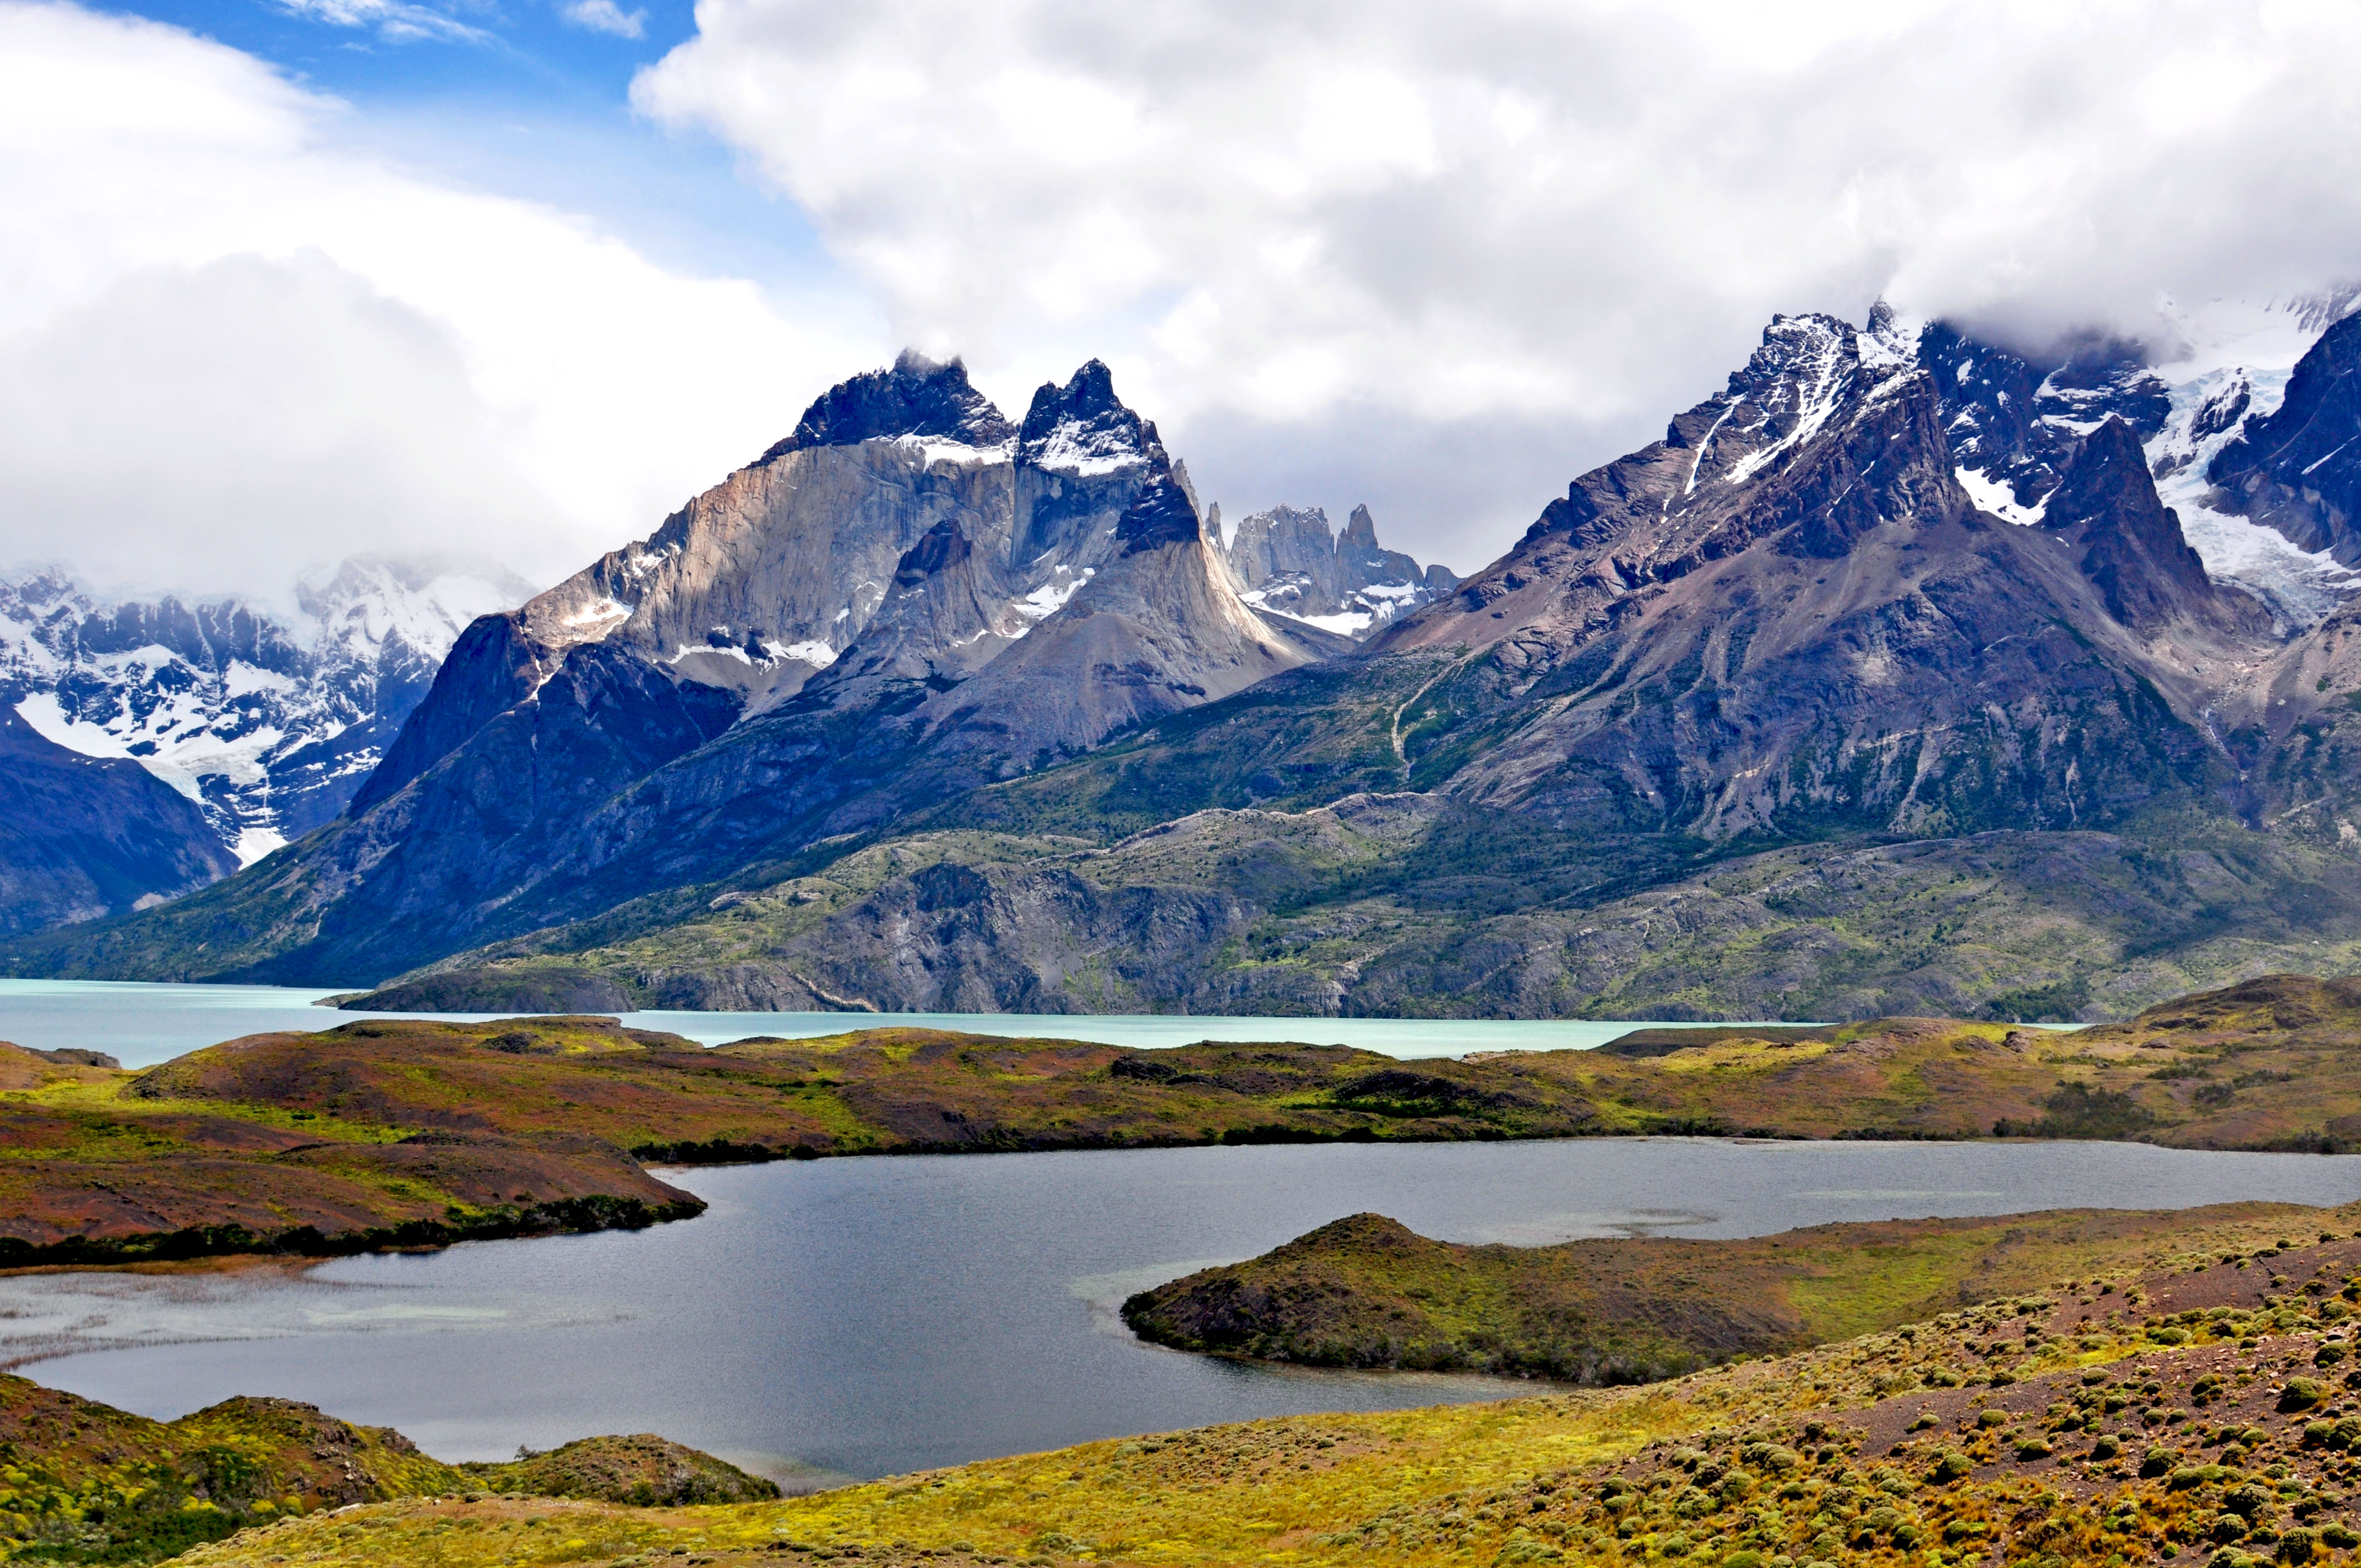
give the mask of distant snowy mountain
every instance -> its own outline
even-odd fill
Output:
[[[1334,534],[1324,509],[1280,506],[1243,518],[1227,546],[1226,557],[1246,602],[1262,610],[1308,623],[1339,635],[1363,640],[1413,609],[1450,592],[1459,580],[1441,565],[1422,568],[1410,555],[1380,547],[1368,508],[1356,505],[1342,536]],[[1209,513],[1209,527],[1219,530],[1218,506]]]
[[[2178,512],[2182,532],[2213,578],[2245,589],[2264,603],[2283,637],[2311,629],[2361,590],[2361,530],[2352,495],[2361,477],[2361,452],[2345,442],[2361,366],[2361,289],[2262,303],[2219,300],[2192,307],[2165,301],[2155,333],[2146,344],[2087,334],[2042,356],[2025,356],[1963,334],[1949,323],[1906,324],[1885,313],[1872,319],[1871,334],[1934,374],[1960,481],[1982,509],[2012,521],[2037,524],[2065,466],[2108,417],[2121,417],[2141,438],[2162,502]],[[2293,387],[2302,406],[2279,418]]]
[[[108,601],[55,568],[0,580],[0,705],[49,741],[91,758],[131,759],[197,805],[223,845],[244,865],[337,816],[427,690],[447,650],[470,620],[520,604],[533,589],[505,568],[482,560],[354,558],[299,584],[293,618],[232,598],[166,597],[151,600]]]

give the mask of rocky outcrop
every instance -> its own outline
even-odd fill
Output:
[[[14,713],[0,710],[0,772],[8,784],[0,794],[0,936],[100,918],[159,904],[227,875],[236,865],[198,806],[129,759],[95,758],[73,752],[45,739]]]
[[[2207,471],[2222,506],[2275,528],[2308,551],[2330,551],[2347,565],[2361,564],[2361,314],[2353,314],[2331,326],[2296,366],[2279,408],[2268,416],[2247,418],[2244,429],[2217,454]],[[2230,422],[2245,411],[2243,404],[2218,416]]]
[[[2080,570],[2102,594],[2114,619],[2128,627],[2152,630],[2178,618],[2200,618],[2260,636],[2268,631],[2268,617],[2258,604],[2243,595],[2217,595],[2200,557],[2182,536],[2178,517],[2159,501],[2140,442],[2122,418],[2111,417],[2082,442],[2044,503],[2042,525],[2079,550]]]

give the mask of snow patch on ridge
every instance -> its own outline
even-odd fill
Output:
[[[774,659],[790,659],[811,665],[817,669],[824,669],[834,663],[840,654],[827,642],[817,640],[806,640],[787,644],[766,641],[763,645],[766,652]]]
[[[918,456],[922,464],[929,466],[939,462],[964,466],[1002,463],[1013,460],[1016,444],[1016,438],[987,445],[976,445],[950,437],[912,434],[894,438],[894,444]]]
[[[1978,509],[2013,523],[2026,526],[2037,526],[2044,521],[2047,500],[2028,509],[2018,504],[2008,486],[1965,468],[1954,468],[1955,477]]]
[[[236,840],[231,847],[241,870],[255,863],[286,844],[288,840],[276,828],[247,828],[242,829]]]
[[[1770,334],[1773,343],[1758,351],[1758,359],[1771,356],[1774,344],[1785,353],[1763,367],[1781,377],[1771,396],[1763,398],[1767,421],[1791,393],[1795,400],[1795,423],[1786,435],[1747,455],[1719,477],[1725,484],[1741,485],[1777,458],[1809,443],[1846,404],[1854,366],[1859,363],[1858,336],[1849,325],[1817,317],[1775,316]],[[1751,401],[1756,394],[1751,389],[1743,396]]]
[[[1095,568],[1085,568],[1079,576],[1068,580],[1057,580],[1043,584],[1012,603],[1011,608],[1032,621],[1039,621],[1061,609],[1079,589],[1096,575]],[[1068,576],[1070,569],[1061,565],[1056,568],[1061,579]]]
[[[123,742],[105,728],[64,715],[57,694],[45,692],[29,696],[16,704],[14,710],[32,729],[55,744],[85,756],[114,759],[129,759],[130,753]]]
[[[1125,432],[1091,428],[1071,420],[1060,422],[1031,451],[1032,461],[1038,467],[1080,477],[1098,477],[1141,466],[1147,459]]]

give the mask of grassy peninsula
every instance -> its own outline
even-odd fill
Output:
[[[1464,1245],[1431,1240],[1376,1213],[1342,1218],[1252,1261],[1202,1271],[1133,1296],[1122,1315],[1140,1337],[1177,1348],[1311,1365],[1502,1373],[1591,1385],[1654,1382],[1744,1356],[1781,1354],[1929,1318],[1954,1307],[2103,1268],[2128,1249],[2179,1245],[2239,1212],[2235,1207],[2184,1212],[2056,1211],[1988,1218],[1835,1223],[1743,1240],[1590,1239],[1548,1246]]]
[[[2037,1289],[1956,1303],[1915,1323],[1647,1386],[1541,1391],[1500,1404],[1280,1420],[1082,1445],[757,1505],[671,1508],[447,1496],[367,1505],[272,1524],[189,1552],[192,1568],[308,1563],[345,1568],[697,1563],[728,1568],[826,1562],[963,1567],[976,1563],[1632,1563],[1901,1565],[1967,1563],[2344,1563],[2361,1538],[2361,1395],[2355,1391],[2353,1303],[2361,1294],[2361,1210],[2243,1205],[2142,1222],[2057,1257],[2075,1268]]]
[[[2064,1034],[1961,1020],[1886,1019],[1825,1028],[1642,1032],[1601,1050],[1500,1053],[1409,1062],[1339,1046],[1200,1044],[1165,1051],[885,1026],[813,1040],[750,1039],[714,1048],[598,1017],[540,1016],[472,1025],[396,1018],[232,1040],[137,1073],[0,1047],[0,1262],[102,1262],[254,1251],[313,1254],[653,1223],[699,1212],[699,1201],[650,1173],[650,1165],[857,1155],[1166,1146],[1215,1143],[1496,1139],[1682,1133],[1796,1137],[2133,1137],[2181,1147],[2334,1151],[2361,1146],[2361,981],[2275,976],[2165,1004],[2125,1023]]]

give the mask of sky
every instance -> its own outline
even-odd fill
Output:
[[[2306,294],[2361,276],[2361,7],[2268,3],[1707,5],[1700,0],[1167,0],[1154,7],[1013,0],[192,0],[117,7],[0,0],[0,563],[60,563],[105,590],[283,595],[299,572],[350,554],[476,553],[548,582],[633,537],[786,432],[814,395],[907,346],[957,356],[1005,410],[1095,356],[1231,520],[1272,503],[1372,508],[1386,543],[1466,573],[1499,554],[1577,473],[1650,439],[1742,362],[1773,313],[1827,309],[1858,321],[1878,297],[2029,346],[2076,327],[2157,337],[2159,302]]]

